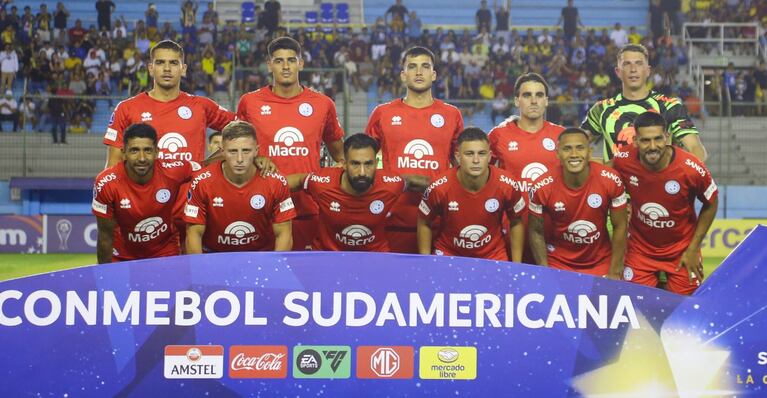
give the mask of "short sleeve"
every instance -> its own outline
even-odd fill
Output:
[[[203,184],[199,183],[194,188],[190,188],[188,192],[188,200],[184,210],[183,220],[187,223],[192,224],[198,224],[202,225],[206,224],[207,197],[205,193],[205,189]]]
[[[290,195],[290,191],[286,183],[281,182],[281,180],[275,179],[273,194],[274,192],[274,205],[272,211],[273,223],[280,223],[294,219],[297,215],[293,201]]]
[[[340,124],[335,106],[333,102],[327,99],[329,105],[323,129],[323,141],[327,144],[343,139],[345,134]]]
[[[98,186],[102,176],[101,175],[95,179],[93,191],[94,195],[92,202],[92,208],[91,210],[94,215],[101,218],[110,219],[114,217],[114,196],[110,185],[103,185],[99,191]]]
[[[239,120],[250,122],[252,123],[250,117],[248,113],[248,94],[246,94],[241,96],[240,101],[239,99],[236,115],[236,119]]]
[[[672,137],[674,142],[678,142],[683,137],[690,134],[699,134],[699,133],[693,122],[688,115],[686,108],[680,99],[676,99],[666,111],[665,116],[669,131]]]
[[[541,217],[543,214],[545,199],[545,194],[543,189],[536,189],[538,190],[531,191],[528,209],[529,207],[530,212]]]
[[[582,123],[581,128],[585,130],[590,132],[594,136],[602,137],[604,133],[601,123],[601,115],[603,107],[602,102],[597,102],[590,108],[583,122]]]
[[[365,130],[365,133],[375,139],[380,143],[382,142],[383,138],[383,132],[380,125],[380,118],[381,108],[379,104],[373,111],[368,120],[368,123]]]
[[[112,114],[104,136],[103,143],[107,145],[119,148],[123,148],[123,134],[125,129],[130,126],[131,122],[125,101],[123,101],[116,106]]]
[[[219,131],[223,130],[224,127],[236,118],[236,115],[208,98],[203,98],[206,116],[206,123],[209,128]]]
[[[608,184],[609,184],[610,188],[610,208],[618,210],[627,207],[628,198],[624,188],[623,183],[619,184],[614,181],[610,180]]]
[[[419,215],[423,218],[429,221],[433,220],[440,215],[440,208],[442,200],[442,196],[439,191],[433,190],[427,196],[425,193],[419,205]]]
[[[718,187],[708,169],[704,166],[697,162],[694,162],[698,167],[702,171],[706,174],[704,175],[698,171],[693,173],[694,184],[696,193],[696,196],[702,203],[709,204],[718,196]]]

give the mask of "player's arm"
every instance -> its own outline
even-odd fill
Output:
[[[108,218],[96,217],[97,221],[98,234],[97,243],[97,260],[99,264],[103,264],[112,262],[113,247],[114,241],[114,231],[116,227],[116,221],[112,218]]]
[[[417,223],[417,242],[419,254],[423,254],[427,255],[431,254],[432,244],[432,231],[430,226],[429,221],[419,216]]]
[[[528,231],[530,239],[530,247],[536,263],[539,265],[548,266],[547,257],[546,244],[544,236],[544,221],[543,217],[531,212],[528,217]]]
[[[336,163],[338,165],[344,162],[343,139],[340,139],[326,144],[328,151],[332,158]]]
[[[186,233],[186,242],[185,240],[187,254],[202,254],[202,238],[204,234],[205,230],[205,224],[187,224]]]
[[[612,208],[610,211],[610,219],[612,224],[613,230],[611,243],[612,247],[610,267],[607,276],[610,279],[619,280],[623,279],[624,260],[627,237],[627,228],[628,220],[627,209],[625,206],[618,209]]]
[[[275,237],[275,251],[289,251],[293,248],[292,228],[292,224],[290,220],[284,222],[278,223],[274,223],[272,226]]]
[[[429,177],[425,176],[409,174],[407,175],[402,175],[406,183],[406,190],[416,192],[421,192],[425,191],[428,187],[430,183]]]
[[[107,146],[107,155],[105,169],[114,166],[123,161],[123,154],[121,149],[113,146]]]
[[[699,255],[702,241],[714,220],[717,212],[718,204],[718,197],[714,196],[708,203],[703,203],[690,244],[683,254],[680,263],[675,270],[678,271],[683,267],[687,268],[689,281],[692,285],[692,275],[694,274],[698,281],[702,282],[704,277],[703,270]]]
[[[687,134],[679,139],[679,144],[685,149],[690,152],[700,160],[700,161],[705,163],[707,156],[707,152],[705,148],[702,143],[698,134]]]
[[[305,189],[305,182],[309,174],[307,173],[298,173],[296,174],[286,175],[286,179],[291,192],[299,191]]]
[[[510,232],[509,236],[511,251],[511,261],[518,263],[521,263],[524,249],[524,243],[525,235],[524,226],[519,216],[514,218],[510,218]]]

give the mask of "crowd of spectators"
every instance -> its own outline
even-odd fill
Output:
[[[91,130],[95,101],[65,98],[78,95],[128,96],[150,88],[151,80],[147,71],[148,51],[154,43],[168,38],[180,42],[185,50],[188,72],[181,86],[184,91],[203,93],[228,107],[233,103],[230,94],[250,91],[269,83],[265,47],[273,37],[290,34],[302,44],[306,68],[344,68],[352,90],[366,91],[376,86],[378,98],[395,97],[401,95],[400,56],[407,47],[418,44],[432,49],[437,56],[435,96],[456,101],[467,115],[484,109],[486,104],[472,100],[485,100],[494,122],[510,113],[514,79],[525,72],[540,72],[550,83],[551,120],[576,125],[592,101],[617,94],[621,85],[612,71],[618,49],[627,43],[642,43],[648,48],[654,73],[650,81],[656,91],[687,98],[696,95],[688,85],[677,81],[678,71],[689,61],[680,41],[668,35],[679,29],[685,17],[675,7],[675,1],[663,2],[661,9],[653,11],[660,1],[651,0],[648,33],[644,36],[634,25],[626,29],[618,23],[611,29],[588,29],[583,26],[571,0],[562,11],[561,27],[539,31],[511,29],[507,8],[496,5],[491,10],[483,0],[475,16],[476,30],[425,29],[420,17],[399,0],[371,26],[356,30],[323,27],[303,28],[289,32],[280,27],[281,9],[277,0],[270,0],[257,11],[257,24],[247,25],[220,20],[212,2],[199,11],[197,2],[183,2],[178,25],[162,19],[153,3],[148,3],[144,19],[130,22],[113,16],[121,10],[110,0],[96,1],[97,23],[86,28],[78,18],[73,23],[64,3],[58,2],[52,12],[43,3],[35,13],[29,6],[20,11],[10,3],[0,10],[0,37],[5,48],[0,53],[0,94],[12,89],[18,77],[28,78],[27,92],[42,96],[33,101],[23,101],[13,112],[20,126],[30,122],[33,128],[44,122],[59,130],[64,122],[70,132]],[[731,90],[733,100],[756,100],[767,83],[756,69],[722,74],[722,84]],[[711,0],[707,11],[716,10],[710,18],[733,20],[756,17],[765,19],[765,2]],[[333,97],[343,84],[340,73],[308,71],[301,75],[304,83]],[[697,8],[687,16],[691,20],[707,14]],[[0,120],[9,120],[7,107],[0,106]],[[660,20],[660,31],[654,35],[656,21]]]

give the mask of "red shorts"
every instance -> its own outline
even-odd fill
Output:
[[[681,256],[668,260],[660,260],[638,255],[626,255],[623,279],[627,281],[653,287],[658,287],[658,274],[661,270],[666,273],[667,279],[666,290],[679,294],[686,295],[692,294],[700,285],[700,281],[693,276],[691,284],[686,268],[675,271],[681,260]],[[699,253],[699,263],[702,264],[702,258]]]
[[[395,227],[386,227],[386,231],[389,245],[390,252],[395,253],[414,254],[418,254],[418,248],[416,232],[415,228]]]
[[[293,251],[300,251],[311,250],[311,245],[314,239],[317,235],[319,231],[318,226],[318,215],[304,215],[306,216],[301,216],[292,220]]]
[[[610,260],[608,257],[608,260],[590,267],[575,267],[567,265],[562,263],[556,262],[552,262],[549,256],[549,266],[553,268],[558,269],[587,274],[599,277],[604,277],[608,274],[610,267]]]

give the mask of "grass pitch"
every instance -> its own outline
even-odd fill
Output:
[[[72,268],[93,264],[97,263],[95,254],[0,254],[0,281]],[[717,266],[722,262],[723,258],[706,258],[704,261],[704,276],[710,275]]]

